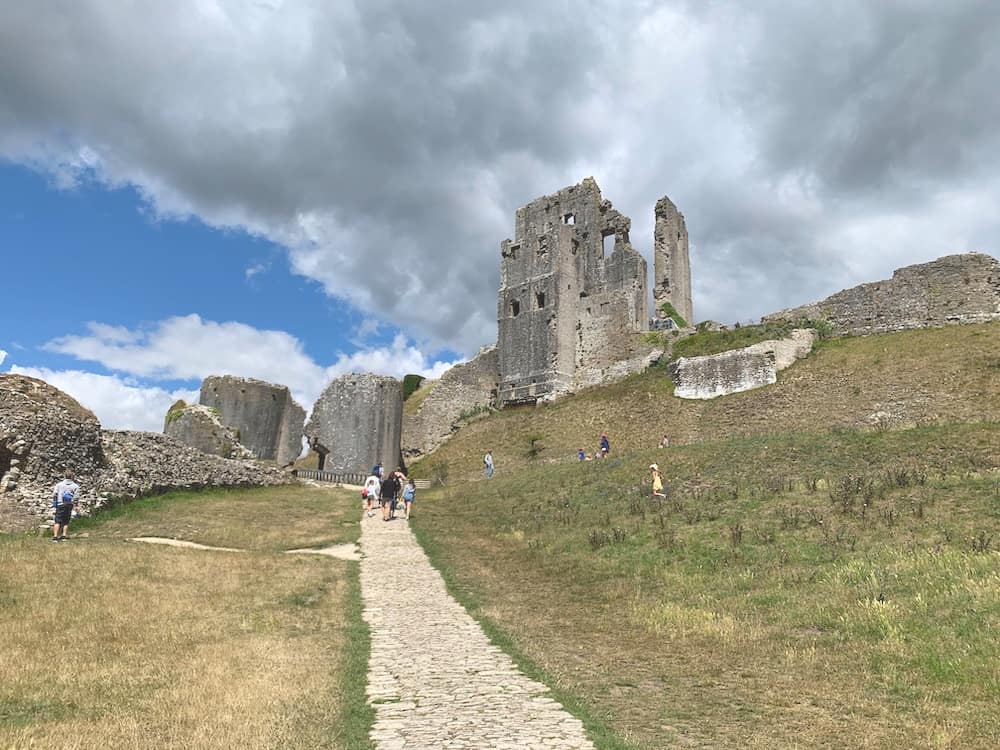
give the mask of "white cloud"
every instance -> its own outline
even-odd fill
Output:
[[[741,319],[813,299],[829,278],[860,284],[877,253],[908,263],[956,250],[997,249],[993,211],[970,215],[967,225],[936,200],[942,192],[965,190],[977,204],[996,205],[1000,99],[992,93],[1000,73],[1000,3],[715,3],[509,2],[249,3],[242,0],[175,0],[169,3],[37,0],[5,4],[0,40],[0,156],[36,167],[67,187],[84,180],[134,186],[160,217],[196,216],[214,227],[239,227],[285,246],[291,270],[320,282],[326,291],[427,341],[468,353],[494,340],[499,241],[512,234],[515,208],[593,173],[615,206],[633,218],[632,242],[650,257],[653,202],[667,192],[688,219],[698,317]],[[930,247],[915,230],[872,236],[890,215],[920,216],[940,228],[932,239],[965,238],[977,243]],[[847,246],[834,241],[835,234],[858,239]]]
[[[67,393],[93,412],[105,429],[124,429],[162,432],[165,415],[171,404],[180,398],[191,403],[198,400],[198,391],[185,389],[169,390],[155,386],[142,385],[133,380],[113,375],[103,375],[77,370],[58,371],[45,368],[25,367],[14,365],[9,369],[11,373],[38,378]]]
[[[3,365],[2,364],[6,358],[8,353],[4,350],[0,350],[0,365]]]
[[[100,364],[108,369],[149,380],[201,380],[210,375],[233,375],[256,378],[289,387],[297,401],[308,410],[326,385],[333,379],[348,372],[374,372],[401,378],[410,372],[436,378],[456,362],[433,361],[400,334],[388,346],[368,348],[350,354],[340,353],[332,364],[322,366],[305,353],[302,343],[288,332],[259,330],[243,323],[206,321],[196,314],[166,319],[145,330],[135,330],[98,323],[87,323],[89,334],[58,337],[44,346],[47,350]],[[150,424],[153,417],[130,422],[139,406],[133,402],[125,415],[115,415],[116,424]],[[75,373],[71,376],[57,373],[63,380],[79,387],[81,373]],[[107,384],[103,379],[85,382],[93,392],[98,384]],[[164,389],[154,388],[156,392],[157,403],[166,398]],[[111,382],[128,383],[112,376]],[[110,400],[105,408],[113,408]]]
[[[255,276],[268,270],[268,265],[261,263],[257,263],[245,269],[244,273],[246,281],[251,281]]]

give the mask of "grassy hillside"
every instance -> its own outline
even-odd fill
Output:
[[[555,403],[504,410],[463,428],[455,437],[413,468],[416,476],[478,477],[483,450],[492,448],[498,471],[513,471],[537,462],[571,461],[581,446],[589,453],[596,449],[601,431],[608,431],[614,454],[654,447],[665,432],[676,445],[736,436],[843,429],[897,429],[910,426],[1000,419],[1000,323],[914,331],[880,336],[832,339],[822,342],[813,354],[781,373],[776,385],[707,401],[694,401],[674,398],[672,384],[662,369],[655,368],[608,387],[593,389]]]
[[[421,494],[413,524],[454,591],[513,650],[558,689],[572,695],[634,747],[891,747],[991,748],[1000,744],[1000,645],[1000,358],[1000,325],[932,330],[827,342],[814,355],[785,372],[773,387],[705,402],[675,400],[663,374],[654,371],[544,407],[502,412],[465,428],[435,455],[414,467],[416,475],[446,474],[447,487]],[[612,458],[580,464],[571,458],[579,442],[590,451],[602,429],[612,438]],[[665,469],[669,492],[665,502],[649,497],[648,465],[655,461]],[[481,451],[492,447],[499,471],[491,482],[461,480],[479,474]],[[667,450],[652,447],[665,431],[675,443]]]

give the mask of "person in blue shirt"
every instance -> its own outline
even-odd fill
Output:
[[[602,455],[606,457],[610,451],[610,444],[606,434],[602,433],[600,441],[600,447]]]
[[[74,472],[67,468],[64,473],[64,478],[54,487],[52,505],[55,511],[52,542],[57,542],[66,540],[69,525],[77,505],[80,488],[75,482]]]

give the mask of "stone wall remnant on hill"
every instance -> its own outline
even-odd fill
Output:
[[[631,335],[647,329],[647,262],[629,243],[630,220],[605,200],[592,177],[580,183],[534,201],[516,211],[515,238],[501,242],[501,284],[498,296],[499,401],[501,405],[549,399],[573,389],[578,371],[604,368],[633,354],[620,349],[629,346]]]
[[[71,397],[43,381],[18,375],[0,375],[0,485],[5,496],[0,506],[0,530],[26,529],[51,522],[50,493],[66,467],[74,470],[81,489],[80,508],[85,515],[101,507],[110,499],[127,499],[168,490],[210,487],[274,485],[293,481],[288,473],[247,460],[229,460],[188,447],[163,434],[102,430],[96,417]]]
[[[1000,262],[991,256],[979,253],[967,253],[945,256],[927,263],[908,266],[896,270],[891,279],[863,284],[834,294],[823,301],[785,310],[764,316],[763,321],[792,320],[824,320],[830,322],[839,334],[863,335],[890,332],[908,329],[941,326],[952,323],[976,323],[1000,319]]]
[[[683,215],[668,197],[664,196],[655,205],[654,253],[654,282],[653,293],[654,307],[658,312],[664,303],[669,303],[689,326],[694,324],[691,291],[691,278],[687,228]]]
[[[189,404],[179,401],[168,410],[163,433],[184,444],[210,454],[226,458],[254,458],[253,453],[241,444],[236,430],[223,424],[219,413],[215,409],[198,404]]]
[[[403,387],[401,381],[386,376],[350,373],[332,381],[323,391],[315,404],[305,432],[311,446],[320,456],[320,469],[335,472],[366,472],[379,460],[389,469],[401,463],[400,447],[403,403]]]
[[[419,389],[410,399],[420,399],[419,405],[413,413],[408,413],[408,403],[404,403],[401,446],[403,457],[407,460],[416,459],[432,452],[457,430],[463,418],[495,406],[499,382],[499,364],[497,347],[483,347],[475,358],[455,366],[444,373],[439,380],[424,384],[422,393]]]
[[[222,423],[238,431],[239,442],[253,453],[256,458],[276,461],[279,466],[285,466],[295,462],[302,450],[303,425],[306,411],[294,401],[287,387],[258,380],[227,375],[207,377],[202,383],[199,401],[201,405],[216,409],[220,414]]]
[[[713,355],[678,359],[671,371],[676,385],[674,395],[685,399],[708,399],[748,390],[777,382],[777,372],[788,367],[797,360],[808,355],[812,348],[816,334],[812,329],[795,329],[788,339],[765,341],[744,348]]]

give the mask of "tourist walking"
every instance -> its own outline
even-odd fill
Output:
[[[666,496],[663,492],[663,487],[662,476],[658,466],[655,462],[648,467],[652,473],[652,497],[665,498]]]
[[[52,541],[57,542],[66,540],[69,525],[77,505],[80,488],[75,482],[75,476],[72,470],[66,469],[60,482],[55,485],[53,492],[52,506],[55,510]]]
[[[606,457],[610,451],[610,443],[606,434],[602,433],[600,441],[600,449],[602,457]]]
[[[668,448],[670,443],[668,435],[664,434],[660,443],[659,447],[664,448]]]
[[[402,493],[402,498],[404,502],[405,519],[409,520],[411,513],[412,505],[415,499],[415,492],[416,490],[414,481],[412,479],[408,479]]]
[[[494,471],[494,464],[491,450],[487,450],[483,458],[485,478],[489,479],[493,477]]]
[[[381,481],[373,472],[366,480],[362,490],[362,495],[366,505],[365,509],[368,517],[372,517],[375,512],[375,501],[379,498],[381,491]]]
[[[393,472],[381,482],[380,498],[383,520],[388,522],[392,517],[392,511],[394,510],[397,496],[399,491],[399,482],[395,472]]]

